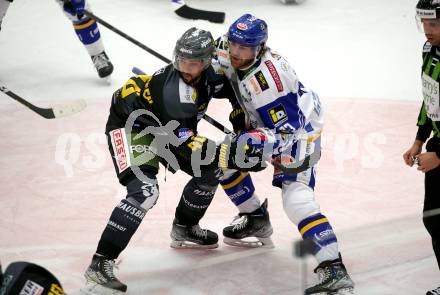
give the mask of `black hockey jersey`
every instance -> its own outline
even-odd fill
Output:
[[[142,130],[147,126],[164,126],[171,122],[175,123],[173,131],[174,136],[178,138],[180,144],[171,148],[173,152],[189,160],[193,151],[200,149],[204,155],[210,140],[198,134],[197,127],[198,122],[203,116],[212,97],[225,98],[235,101],[235,95],[229,83],[225,77],[215,73],[211,66],[203,73],[199,81],[194,85],[188,85],[181,77],[179,72],[170,64],[151,75],[137,75],[130,78],[125,85],[116,91],[113,95],[109,118],[106,127],[106,133],[117,128],[123,128],[132,114],[139,110],[147,110],[151,115],[143,114],[135,119],[131,126],[136,129]]]

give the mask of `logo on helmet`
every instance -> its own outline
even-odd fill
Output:
[[[184,48],[180,48],[179,51],[183,53],[193,54],[191,53],[193,53],[192,50],[189,50]]]
[[[208,39],[208,40],[205,41],[201,43],[201,47],[204,48],[208,46],[211,42],[212,41]]]
[[[243,31],[248,29],[248,26],[244,23],[239,23],[238,22],[237,27],[239,30],[243,30]]]

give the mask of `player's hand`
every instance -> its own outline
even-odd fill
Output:
[[[418,166],[417,170],[421,171],[425,173],[440,166],[440,160],[437,156],[435,152],[427,152],[421,154],[417,156],[418,162]]]
[[[238,106],[239,107],[234,108],[230,114],[229,116],[229,120],[231,123],[233,127],[234,133],[239,134],[245,130],[246,130],[246,117],[244,112],[242,108]]]
[[[262,150],[255,147],[247,144],[244,140],[238,140],[237,141],[238,137],[232,138],[229,137],[219,146],[218,151],[219,167],[226,169],[233,169],[243,171],[250,171],[257,172],[265,169],[267,165],[265,162],[263,155]]]
[[[63,8],[65,11],[73,16],[77,16],[79,20],[80,19],[83,17],[84,13],[85,4],[85,0],[69,0],[64,2]]]
[[[423,142],[419,140],[416,140],[414,143],[403,155],[404,162],[409,166],[413,166],[418,155],[420,154],[422,150]]]

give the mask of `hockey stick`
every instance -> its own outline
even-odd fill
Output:
[[[198,20],[196,19],[205,20],[215,23],[224,23],[225,17],[225,13],[221,12],[202,10],[194,8],[187,6],[184,0],[170,0],[175,8],[175,13],[179,16],[187,19],[191,19]]]
[[[79,112],[86,107],[86,102],[83,100],[77,100],[70,102],[62,104],[55,105],[50,108],[41,108],[34,105],[10,90],[5,86],[0,84],[0,91],[4,93],[20,103],[24,105],[39,115],[47,119],[51,119],[58,118],[71,115]]]
[[[308,155],[301,161],[297,163],[292,163],[287,166],[273,160],[269,162],[275,167],[284,173],[289,175],[292,174],[297,174],[302,172],[306,170],[314,165],[319,161],[321,154],[320,150],[315,150],[312,154]],[[230,130],[222,124],[210,116],[205,113],[203,117],[206,121],[226,134],[235,135],[234,132]],[[132,67],[132,72],[137,75],[143,75],[146,73],[140,69],[136,67]]]
[[[107,22],[93,14],[93,13],[85,9],[84,14],[89,17],[94,19],[100,24],[112,31],[131,42],[154,56],[167,63],[171,62],[165,57],[154,50],[146,46],[140,42],[133,38],[127,34],[121,31]]]

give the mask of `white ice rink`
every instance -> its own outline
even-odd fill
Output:
[[[210,29],[215,37],[225,32],[229,24],[242,14],[250,12],[265,19],[270,27],[268,44],[287,58],[296,70],[302,82],[319,93],[328,116],[323,138],[323,155],[318,170],[316,194],[324,214],[328,216],[337,234],[344,260],[357,286],[356,295],[421,295],[440,284],[439,274],[429,237],[421,221],[423,198],[423,175],[404,164],[401,156],[414,140],[416,129],[415,123],[421,102],[420,71],[423,35],[417,31],[414,18],[415,1],[401,0],[308,0],[301,5],[283,5],[276,0],[187,0],[191,7],[226,11],[226,23],[222,25],[182,19],[174,15],[169,0],[90,0],[95,14],[163,55],[170,57],[176,39],[191,26]],[[151,73],[164,65],[161,61],[100,25],[107,52],[116,68],[110,85],[99,80],[88,55],[74,33],[71,25],[53,0],[17,0],[11,5],[0,32],[0,83],[40,107],[81,98],[87,101],[88,107],[78,115],[54,120],[43,119],[0,92],[0,260],[4,266],[16,260],[33,261],[46,267],[58,277],[68,294],[77,294],[84,281],[83,276],[111,211],[125,193],[115,176],[103,133],[112,93],[130,77],[132,67],[137,66]],[[292,243],[301,236],[284,214],[279,190],[270,186],[271,168],[253,175],[259,197],[268,198],[276,245],[275,249],[237,249],[221,243],[218,249],[207,251],[180,251],[169,248],[169,233],[175,208],[188,175],[167,173],[166,183],[163,169],[159,175],[161,195],[156,206],[149,212],[121,258],[119,278],[128,284],[129,294],[302,294],[302,266],[307,265],[307,283],[312,283],[315,260],[302,261],[292,255]],[[237,211],[220,188],[201,224],[219,233],[233,218]],[[207,113],[228,125],[229,105],[214,100]],[[219,139],[223,134],[202,121],[201,133]]]

